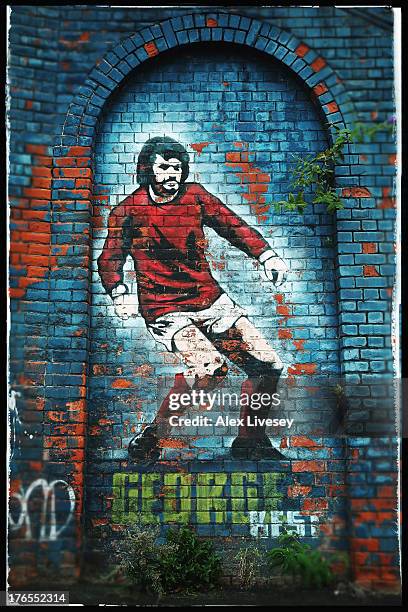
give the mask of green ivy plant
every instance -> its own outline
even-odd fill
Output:
[[[293,170],[293,179],[290,184],[290,190],[287,200],[281,200],[274,203],[275,209],[278,213],[282,209],[303,213],[308,204],[304,197],[306,190],[315,186],[315,194],[312,202],[316,204],[324,204],[328,212],[332,213],[344,207],[343,203],[334,186],[334,169],[336,165],[344,160],[344,146],[356,142],[361,142],[366,138],[370,141],[379,131],[387,131],[392,133],[394,129],[394,122],[389,120],[372,125],[356,122],[353,129],[341,128],[334,124],[328,124],[336,130],[336,137],[333,142],[332,146],[314,155],[309,155],[305,157],[295,156],[297,162]]]
[[[279,546],[270,550],[266,554],[270,569],[274,569],[278,567],[284,574],[288,574],[294,578],[300,578],[302,586],[309,588],[320,588],[331,585],[334,580],[334,576],[327,561],[318,550],[314,550],[308,545],[301,543],[297,535],[285,530],[278,538]]]

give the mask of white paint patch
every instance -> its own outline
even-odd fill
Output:
[[[21,393],[14,390],[10,390],[9,397],[9,412],[11,420],[11,436],[8,437],[10,442],[12,438],[11,455],[11,460],[13,451],[16,447],[16,437],[17,439],[16,431],[18,425],[22,426],[23,425],[20,419],[18,412],[17,402],[16,398],[21,396]]]

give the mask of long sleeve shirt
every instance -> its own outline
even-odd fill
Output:
[[[204,225],[212,228],[221,236],[248,255],[257,258],[270,247],[258,231],[252,228],[214,196],[197,183],[185,183],[176,198],[168,203],[158,204],[153,201],[145,187],[139,188],[111,211],[108,223],[108,232],[101,254],[98,259],[98,269],[104,289],[110,294],[115,287],[123,283],[123,267],[129,253],[134,261],[137,282],[140,313],[148,323],[167,313],[182,311],[197,311],[210,307],[223,292],[211,274],[210,268],[205,256],[205,238],[203,230]]]

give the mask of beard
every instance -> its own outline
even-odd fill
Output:
[[[180,183],[176,181],[166,181],[162,183],[153,182],[151,186],[155,194],[159,196],[168,196],[176,194],[180,187]],[[169,182],[173,186],[166,186]]]

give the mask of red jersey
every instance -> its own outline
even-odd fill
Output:
[[[134,261],[137,281],[140,312],[147,322],[152,322],[160,316],[172,312],[202,310],[212,305],[223,292],[211,274],[209,265],[205,257],[203,225],[211,227],[221,236],[250,256],[257,258],[270,247],[263,237],[223,204],[220,200],[196,183],[184,183],[176,198],[168,203],[158,204],[151,199],[147,188],[141,187],[111,211],[108,224],[108,233],[101,254],[98,259],[98,269],[104,289],[109,293],[119,284],[123,283],[123,267],[128,253]]]

